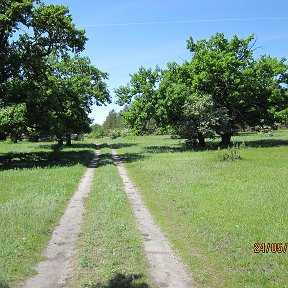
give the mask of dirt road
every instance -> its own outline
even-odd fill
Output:
[[[86,172],[79,185],[77,190],[71,199],[58,225],[54,231],[45,253],[47,259],[39,263],[36,268],[37,274],[33,277],[27,280],[24,287],[29,288],[55,288],[66,287],[66,283],[70,276],[71,270],[70,263],[73,253],[74,246],[76,239],[81,227],[83,210],[84,209],[83,204],[85,197],[87,197],[90,191],[92,181],[95,167],[96,168],[99,152],[97,149],[96,154]]]
[[[84,200],[89,194],[94,172],[100,153],[98,149],[94,158],[87,170],[79,185],[77,190],[71,199],[61,219],[59,224],[54,231],[45,253],[47,259],[39,263],[36,268],[37,273],[33,278],[28,279],[24,285],[25,288],[55,288],[66,287],[72,272],[71,261],[73,255],[74,245],[81,228],[83,210],[84,210],[83,204]],[[194,287],[191,277],[186,271],[184,266],[171,249],[169,243],[160,230],[155,224],[151,215],[143,203],[137,190],[133,185],[127,175],[127,173],[116,151],[112,149],[112,155],[121,177],[122,177],[126,193],[131,204],[141,232],[144,245],[145,254],[150,264],[151,275],[156,283],[157,287],[190,288]]]
[[[139,226],[144,244],[144,250],[150,264],[151,275],[156,283],[157,287],[189,288],[194,287],[193,282],[190,276],[186,271],[184,266],[171,249],[169,243],[160,230],[155,224],[151,215],[143,203],[137,189],[135,188],[130,180],[118,154],[112,148],[112,154],[114,161],[117,166],[119,173],[122,178],[127,195],[132,207]]]

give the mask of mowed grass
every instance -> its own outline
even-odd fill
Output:
[[[98,161],[98,167],[95,171],[93,186],[92,190],[85,203],[84,222],[76,246],[77,248],[74,263],[74,275],[69,287],[88,287],[92,288],[117,287],[133,287],[138,288],[151,287],[151,281],[149,280],[147,263],[143,253],[140,232],[136,226],[136,222],[129,203],[123,188],[123,184],[116,167],[113,162],[110,149],[102,146],[101,155]]]
[[[0,148],[0,261],[0,287],[12,287],[34,273],[34,265],[43,258],[42,253],[47,244],[53,230],[65,209],[67,202],[76,190],[78,183],[83,175],[94,153],[93,145],[86,143],[77,144],[56,154],[51,151],[51,144],[43,143],[30,143],[25,142],[17,144],[1,143]]]
[[[191,151],[185,149],[182,141],[172,139],[168,136],[149,136],[109,140],[120,153],[131,178],[134,183],[139,189],[147,205],[160,227],[168,236],[172,244],[188,267],[194,279],[199,287],[287,287],[288,271],[288,251],[284,253],[254,253],[254,243],[288,243],[287,221],[288,217],[288,195],[287,191],[288,167],[288,130],[275,132],[273,137],[258,135],[241,136],[234,137],[234,141],[245,142],[247,147],[240,151],[241,160],[224,162],[219,160],[219,155],[225,152],[215,149],[204,151]],[[217,147],[217,143],[211,143],[211,147]]]

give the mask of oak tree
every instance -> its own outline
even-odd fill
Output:
[[[0,4],[0,109],[6,109],[6,107],[14,107],[19,104],[19,112],[25,103],[27,109],[26,117],[29,124],[38,125],[39,120],[33,112],[34,108],[46,102],[41,97],[47,97],[41,90],[41,86],[47,79],[47,72],[49,69],[47,62],[47,57],[53,53],[57,55],[64,55],[71,52],[77,53],[82,51],[87,39],[84,31],[76,28],[72,21],[72,18],[67,7],[60,5],[45,5],[41,0],[2,0]],[[3,127],[4,119],[0,119]],[[16,113],[15,117],[20,114]]]

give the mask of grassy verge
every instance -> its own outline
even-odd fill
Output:
[[[200,287],[286,287],[288,276],[288,251],[284,253],[254,253],[254,243],[288,243],[287,221],[288,213],[287,206],[288,202],[287,185],[288,168],[287,164],[288,146],[288,131],[275,132],[273,137],[254,135],[235,137],[234,141],[246,141],[246,148],[240,151],[241,160],[233,161],[219,161],[219,153],[225,153],[217,150],[203,151],[186,151],[178,140],[172,140],[166,136],[135,137],[134,139],[117,139],[113,141],[121,154],[131,178],[142,194],[145,202],[163,231],[167,233],[170,240],[192,272],[194,278]]]
[[[43,250],[47,244],[54,227],[63,213],[68,201],[77,188],[78,183],[93,155],[93,145],[86,143],[75,145],[60,152],[52,152],[50,144],[44,143],[24,143],[14,144],[0,143],[0,232],[0,287],[14,287],[16,283],[21,281],[34,273],[34,267],[37,262],[41,260]]]
[[[93,188],[90,195],[85,204],[84,221],[82,228],[82,232],[79,236],[77,243],[77,252],[74,263],[75,271],[74,276],[71,282],[71,287],[88,287],[92,288],[124,287],[139,288],[150,287],[147,269],[147,264],[142,252],[142,246],[140,236],[131,209],[130,205],[123,189],[122,181],[114,164],[111,156],[111,152],[109,148],[102,148],[98,166],[95,173]]]

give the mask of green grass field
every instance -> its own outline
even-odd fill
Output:
[[[93,188],[86,202],[85,207],[83,228],[76,245],[77,251],[74,262],[75,273],[71,283],[71,287],[86,287],[94,288],[121,287],[142,288],[151,287],[151,282],[148,275],[148,267],[142,249],[141,237],[129,203],[123,188],[123,183],[113,162],[110,149],[102,147],[98,167],[95,171],[94,182]]]
[[[154,218],[183,260],[199,287],[287,287],[288,272],[288,253],[262,253],[258,247],[258,253],[254,253],[254,243],[283,243],[283,250],[288,241],[287,218],[288,195],[287,190],[288,168],[288,130],[274,132],[274,137],[250,134],[234,137],[234,141],[246,144],[239,152],[242,159],[234,161],[221,161],[223,154],[229,155],[230,151],[217,151],[218,141],[208,143],[209,149],[203,151],[187,149],[182,140],[172,139],[168,136],[151,136],[100,140],[102,153],[90,196],[86,199],[83,229],[77,243],[77,253],[74,260],[74,275],[70,287],[102,288],[107,287],[149,287],[154,285],[148,275],[148,266],[143,254],[140,236],[116,168],[113,164],[110,149],[106,147],[105,142],[112,143],[117,148],[133,182],[137,186]],[[0,288],[13,287],[27,277],[33,274],[34,265],[38,262],[56,224],[63,213],[67,203],[74,192],[94,153],[95,145],[84,141],[62,151],[51,151],[51,144],[43,143],[32,144],[23,142],[18,144],[0,143]]]
[[[139,189],[147,205],[161,228],[168,236],[173,246],[179,253],[191,272],[199,287],[286,287],[288,276],[288,251],[284,253],[254,253],[254,243],[283,243],[283,247],[288,241],[287,218],[288,195],[287,190],[288,168],[288,131],[275,131],[274,136],[250,135],[234,137],[234,141],[245,142],[245,148],[240,151],[241,160],[233,161],[220,161],[221,156],[225,151],[217,151],[217,140],[209,144],[211,149],[206,151],[188,151],[180,140],[173,140],[168,136],[151,136],[106,140],[119,149],[126,167],[133,182]]]
[[[68,201],[77,188],[78,183],[93,155],[95,146],[88,143],[77,144],[60,152],[55,153],[51,152],[51,145],[46,143],[30,143],[24,142],[17,144],[0,143],[0,150],[0,260],[0,287],[14,287],[16,283],[33,274],[35,264],[41,260],[43,250],[47,244],[54,227],[63,213]]]

